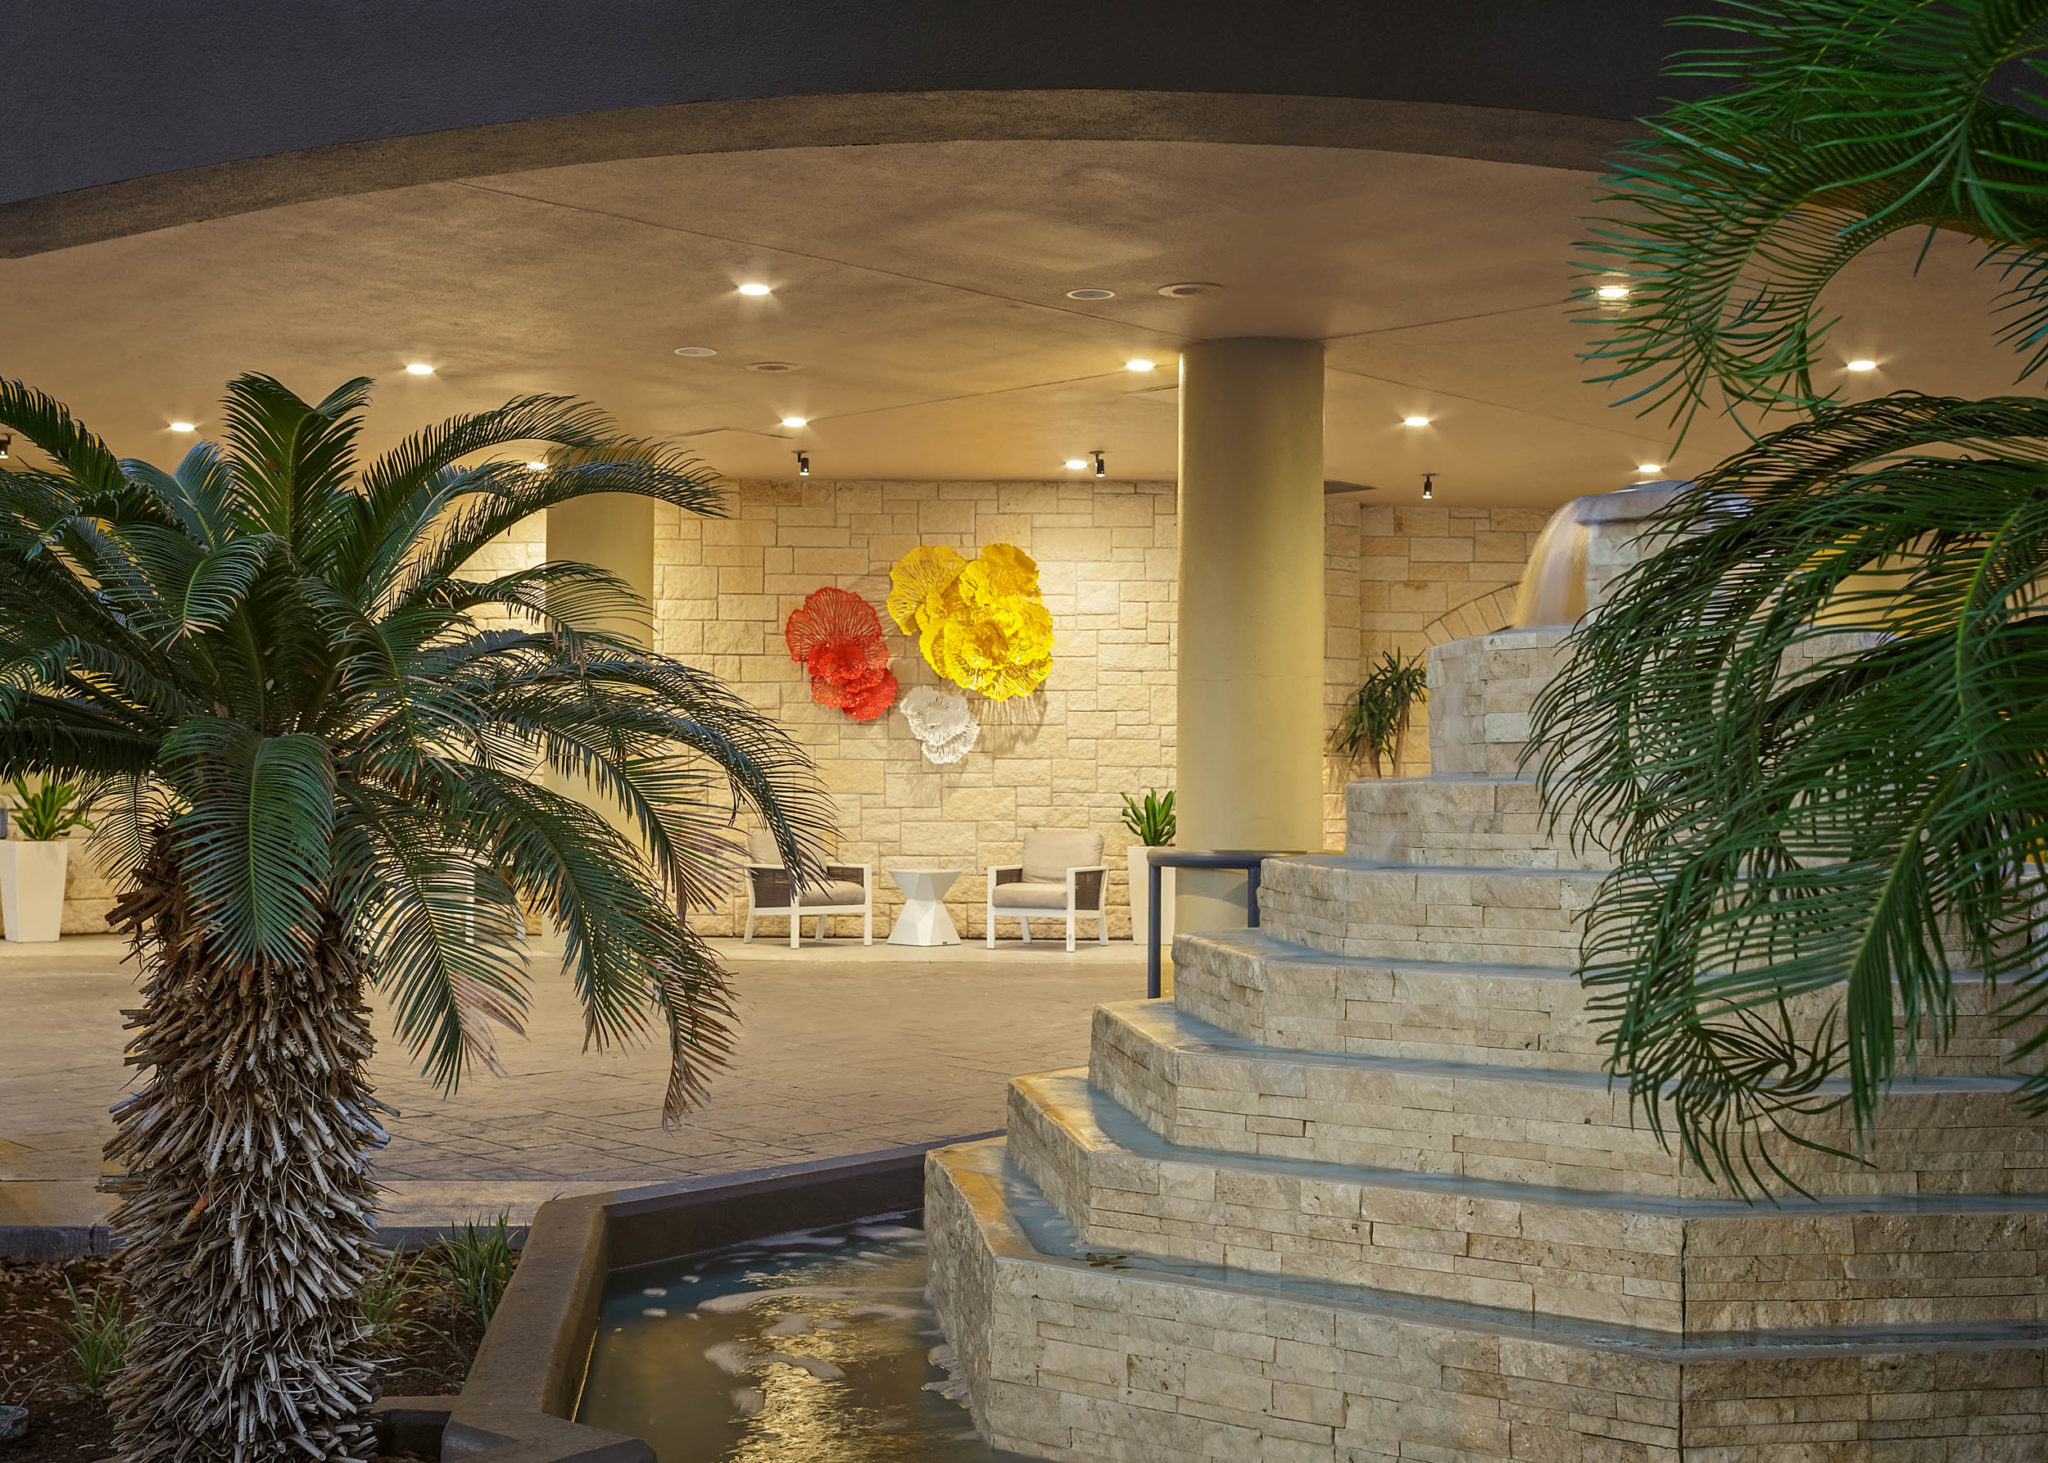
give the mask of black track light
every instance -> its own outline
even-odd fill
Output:
[[[1104,452],[1095,450],[1091,455],[1094,463],[1094,476],[1099,479],[1106,477],[1106,466]]]
[[[10,453],[12,438],[10,434],[0,433],[0,460],[8,460]]]
[[[810,473],[810,461],[807,452],[799,450],[795,454],[798,465],[798,472],[800,477],[808,477]]]
[[[1433,500],[1433,473],[1425,473],[1421,497],[1425,500]]]

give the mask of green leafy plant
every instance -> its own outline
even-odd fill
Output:
[[[1702,1170],[1738,1188],[1790,1182],[1775,1155],[1786,1142],[1851,1153],[1869,1146],[1876,1107],[1898,1073],[1954,1029],[1960,969],[2003,982],[2027,1110],[2048,1111],[2042,1016],[2048,1013],[2048,890],[2042,876],[2048,805],[2048,400],[2018,395],[1975,401],[1905,392],[1845,406],[1814,385],[1827,325],[1823,288],[1852,258],[1902,228],[1971,239],[2006,280],[2004,334],[2033,376],[2048,360],[2048,137],[2034,99],[2048,70],[2048,4],[1988,0],[1763,0],[1717,22],[1734,43],[1686,63],[1720,93],[1672,108],[1625,157],[1589,262],[1631,289],[1596,357],[1636,401],[1686,419],[1704,403],[1784,409],[1803,416],[1702,475],[1656,525],[1658,551],[1621,576],[1601,612],[1574,632],[1572,660],[1537,702],[1532,743],[1545,746],[1548,806],[1614,850],[1616,866],[1592,904],[1580,960],[1612,1042],[1612,1066],[1643,1116]]]
[[[90,1288],[83,1298],[67,1278],[66,1287],[71,1307],[69,1326],[72,1343],[71,1354],[84,1387],[97,1394],[123,1370],[132,1338],[132,1327],[123,1307],[122,1288],[116,1284]]]
[[[412,1326],[407,1311],[419,1290],[412,1261],[400,1251],[392,1250],[362,1290],[360,1298],[361,1313],[373,1345],[384,1346],[400,1340]]]
[[[565,937],[565,965],[591,1042],[603,1047],[660,1031],[671,1055],[664,1119],[679,1122],[730,1050],[726,973],[677,912],[724,887],[734,801],[774,834],[786,863],[808,873],[831,834],[830,803],[790,737],[707,674],[631,638],[647,607],[613,574],[562,559],[497,574],[478,555],[517,524],[589,494],[631,494],[700,515],[723,511],[712,476],[677,448],[624,436],[588,403],[538,395],[440,423],[359,460],[370,382],[358,379],[311,403],[262,374],[228,384],[221,441],[198,443],[172,471],[116,456],[60,404],[20,382],[0,381],[0,424],[16,445],[0,481],[0,776],[86,781],[96,789],[97,849],[119,885],[113,920],[133,938],[144,971],[129,1040],[139,1073],[108,1148],[134,1333],[108,1396],[122,1455],[169,1463],[236,1457],[359,1458],[368,1450],[373,1351],[359,1299],[382,1268],[368,1155],[385,1139],[368,1075],[370,983],[381,986],[400,1035],[444,1089],[492,1056],[495,1030],[519,1030],[528,977],[522,902],[540,908]]]
[[[1126,828],[1138,842],[1147,847],[1160,847],[1170,845],[1177,834],[1177,818],[1175,810],[1175,794],[1170,790],[1162,794],[1155,790],[1148,790],[1141,803],[1128,794],[1123,795],[1122,820]]]
[[[12,817],[27,841],[51,841],[61,838],[73,828],[83,827],[90,831],[94,825],[89,821],[79,783],[48,778],[32,790],[24,777],[16,776],[7,783],[12,796]]]
[[[1348,703],[1329,741],[1330,750],[1350,763],[1367,760],[1375,777],[1398,773],[1402,752],[1414,707],[1427,699],[1427,666],[1424,657],[1406,657],[1399,649],[1385,651]]]
[[[426,1273],[479,1328],[487,1327],[510,1283],[515,1263],[508,1213],[502,1211],[489,1221],[471,1220],[454,1229],[422,1259]]]

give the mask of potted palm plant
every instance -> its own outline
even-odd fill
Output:
[[[1330,750],[1350,765],[1366,760],[1374,777],[1398,775],[1414,707],[1427,698],[1427,667],[1424,658],[1408,657],[1398,650],[1386,651],[1351,698],[1330,739]]]
[[[77,827],[90,828],[76,783],[48,778],[33,789],[18,775],[9,784],[13,804],[10,821],[17,836],[0,843],[0,921],[4,921],[4,937],[10,942],[50,942],[60,938],[69,853],[68,832]]]
[[[1133,941],[1142,943],[1148,938],[1149,896],[1148,849],[1171,845],[1177,830],[1174,792],[1147,790],[1141,802],[1128,794],[1123,795],[1122,820],[1135,841],[1127,849],[1127,871],[1129,883]],[[1168,943],[1172,937],[1174,902],[1174,869],[1161,870],[1161,938]]]
[[[288,1457],[323,1463],[367,1455],[375,1344],[361,1298],[386,1258],[375,1242],[377,1186],[368,1167],[386,1116],[367,1079],[369,986],[383,988],[400,1034],[444,1088],[493,1052],[493,1030],[519,1030],[527,978],[522,901],[539,906],[565,938],[564,966],[600,1046],[659,1031],[672,1056],[663,1116],[677,1122],[726,1056],[732,1007],[725,973],[678,913],[718,892],[730,867],[731,799],[763,821],[787,865],[813,874],[831,810],[807,760],[783,731],[709,676],[611,628],[643,618],[646,606],[617,577],[571,561],[491,573],[477,555],[521,520],[590,493],[638,494],[692,513],[721,511],[713,478],[675,448],[621,436],[596,408],[561,397],[527,397],[421,431],[367,463],[356,458],[371,383],[358,379],[311,403],[268,376],[229,383],[222,442],[196,445],[172,471],[120,458],[46,394],[0,380],[0,422],[22,450],[0,472],[0,775],[93,781],[98,850],[119,891],[112,919],[136,942],[142,989],[128,1020],[135,1086],[116,1110],[117,1230],[137,1324],[110,1400],[121,1455],[161,1463]]]

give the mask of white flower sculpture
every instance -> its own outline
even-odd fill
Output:
[[[908,692],[897,705],[921,745],[926,759],[937,764],[953,763],[962,760],[976,743],[981,728],[963,694],[923,685]]]

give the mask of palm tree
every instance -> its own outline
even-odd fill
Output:
[[[112,920],[132,935],[145,974],[129,1052],[141,1085],[119,1105],[108,1157],[127,1171],[115,1220],[140,1327],[112,1396],[123,1457],[132,1461],[365,1457],[373,1359],[356,1296],[379,1265],[367,1155],[386,1140],[364,1065],[373,1047],[365,996],[374,983],[395,1007],[397,1030],[445,1087],[491,1055],[494,1027],[517,1028],[523,1005],[525,905],[557,924],[592,1043],[627,1041],[660,1019],[673,1057],[664,1117],[679,1117],[727,1052],[730,1005],[723,973],[677,912],[721,881],[727,825],[741,804],[759,813],[794,867],[805,868],[829,807],[792,741],[706,675],[601,629],[635,602],[623,583],[589,566],[557,561],[496,576],[466,573],[481,548],[530,515],[589,492],[640,494],[694,513],[720,511],[711,478],[670,448],[621,438],[591,406],[536,396],[424,430],[357,472],[355,445],[371,383],[357,379],[310,406],[272,378],[249,374],[229,384],[222,443],[197,445],[172,473],[116,456],[47,395],[0,380],[0,422],[36,452],[0,475],[0,773],[89,779],[97,789],[104,851],[125,880]],[[545,465],[482,457],[507,443],[549,443]],[[535,781],[543,767],[583,801]]]
[[[1686,421],[1705,406],[1797,417],[1702,476],[1659,524],[1659,551],[1625,577],[1604,609],[1576,632],[1572,662],[1539,703],[1535,735],[1553,748],[1547,792],[1587,830],[1613,819],[1617,861],[1589,916],[1582,970],[1612,1022],[1612,1064],[1649,1120],[1704,1170],[1740,1188],[1784,1179],[1772,1154],[1848,1126],[1850,1149],[1868,1145],[1874,1109],[1902,1067],[1949,1035],[1965,970],[2005,983],[2002,1010],[2023,1032],[2013,1057],[2029,1111],[2048,1109],[2040,1017],[2048,1003],[2043,845],[2048,819],[2048,400],[2028,395],[1973,401],[1903,391],[1855,405],[1832,400],[1813,379],[1826,351],[1825,286],[1856,255],[1903,229],[1967,236],[2006,280],[2004,337],[2023,352],[2023,379],[2048,365],[2048,125],[2038,94],[2048,57],[2048,2],[2036,0],[1759,0],[1718,21],[1733,41],[1682,66],[1725,89],[1669,110],[1624,157],[1588,263],[1630,289],[1615,326],[1591,353],[1633,399]]]

